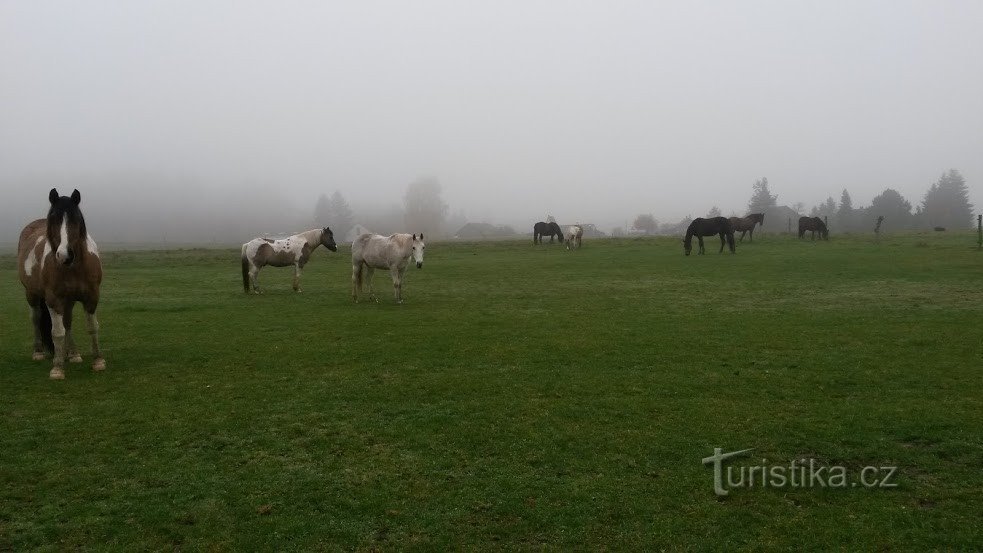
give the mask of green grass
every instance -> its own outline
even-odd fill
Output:
[[[408,270],[403,305],[392,304],[388,274],[375,273],[382,303],[350,303],[348,252],[316,252],[303,277],[304,294],[291,292],[289,269],[264,269],[265,295],[242,294],[237,250],[106,253],[100,321],[108,371],[93,374],[86,364],[68,366],[66,381],[48,381],[49,362],[31,362],[31,332],[13,257],[0,258],[0,550],[41,548],[270,550],[447,548],[868,550],[983,549],[983,258],[970,234],[888,235],[877,245],[870,236],[836,237],[824,244],[766,235],[730,254],[684,257],[677,239],[588,240],[578,253],[524,242],[431,243],[424,270]],[[899,466],[896,489],[749,488],[718,499],[712,492],[712,471],[699,462],[715,448],[756,450],[731,465],[786,464],[803,456],[858,472],[862,466]],[[87,355],[82,317],[75,332]]]

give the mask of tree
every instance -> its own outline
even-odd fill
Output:
[[[884,216],[884,222],[881,229],[888,230],[897,230],[910,228],[912,221],[911,204],[897,191],[889,188],[873,199],[867,213],[870,219],[875,220],[880,216]]]
[[[707,215],[708,218],[718,217],[722,216],[720,210],[717,206],[713,206],[710,210]]]
[[[839,207],[836,216],[840,232],[854,229],[856,214],[852,205],[852,201],[851,197],[845,188],[842,193]]]
[[[327,225],[331,226],[334,233],[339,236],[344,236],[354,224],[353,213],[348,203],[339,191],[335,191],[329,200]]]
[[[951,169],[948,173],[944,173],[939,180],[930,187],[923,201],[921,215],[926,223],[930,226],[937,226],[956,229],[962,229],[971,226],[973,217],[972,206],[968,198],[968,189],[964,179],[958,170]]]
[[[327,196],[324,194],[320,194],[316,203],[313,214],[313,223],[318,226],[327,225],[331,216],[330,207],[330,203]]]
[[[635,219],[631,228],[647,233],[645,234],[654,234],[658,228],[658,223],[652,214],[639,214]]]
[[[753,193],[748,205],[748,213],[765,213],[769,208],[777,206],[777,195],[772,195],[769,188],[767,178],[763,177],[764,178],[757,180],[753,186]]]
[[[435,178],[417,179],[408,185],[404,198],[404,219],[408,232],[435,236],[439,235],[449,208],[441,198],[442,186]]]
[[[826,201],[812,208],[810,215],[814,217],[827,218],[835,218],[837,210],[837,206],[835,201],[832,197],[828,197]]]

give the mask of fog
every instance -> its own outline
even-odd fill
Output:
[[[89,226],[96,238],[118,242],[219,242],[310,227],[317,196],[340,191],[350,203],[357,223],[371,213],[398,213],[408,183],[421,178],[438,179],[450,213],[469,221],[512,225],[524,231],[551,213],[561,222],[592,222],[605,231],[646,212],[666,222],[719,209],[744,214],[754,181],[766,176],[779,204],[812,206],[847,189],[860,206],[890,186],[917,205],[930,184],[951,167],[963,173],[977,211],[983,206],[979,184],[983,178],[983,2],[784,2],[566,2],[525,0],[514,2],[178,2],[2,2],[0,15],[0,243],[13,242],[24,223],[45,213],[49,188],[80,189]]]

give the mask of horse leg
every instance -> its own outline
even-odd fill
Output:
[[[260,294],[262,293],[258,285],[258,273],[260,269],[258,265],[250,263],[249,276],[252,284],[253,290],[255,294]]]
[[[72,317],[74,302],[68,302],[65,307],[64,320],[63,320],[66,331],[66,354],[70,363],[81,363],[82,359],[81,355],[72,337]]]
[[[302,291],[300,287],[301,268],[299,263],[295,263],[294,268],[295,266],[295,271],[293,281],[293,290],[296,292],[300,292]]]
[[[722,253],[722,252],[725,246],[725,233],[721,233],[719,236],[720,240],[720,249],[717,254]]]
[[[397,304],[402,304],[401,289],[401,272],[398,267],[391,267],[390,271],[393,284],[394,294],[394,298]]]
[[[378,298],[375,296],[373,288],[372,279],[373,281],[374,268],[366,264],[365,269],[364,278],[368,288],[369,298],[377,303],[379,302]]]
[[[753,228],[748,231],[749,235],[749,242],[753,243],[753,236],[754,228]],[[742,237],[741,242],[743,239],[743,234]]]
[[[37,361],[45,359],[45,355],[41,332],[42,312],[42,307],[40,302],[36,305],[31,305],[31,318],[34,331],[34,348],[31,359]]]
[[[83,306],[86,312],[86,319],[88,332],[90,336],[93,358],[92,371],[104,371],[106,367],[106,362],[100,351],[98,335],[99,329],[99,324],[95,313],[98,303],[98,299],[96,299],[86,302]]]
[[[704,241],[702,236],[698,236],[698,246],[699,244],[698,253],[701,255],[705,253],[705,248]]]
[[[49,373],[49,378],[61,380],[65,378],[64,368],[65,348],[65,338],[66,330],[64,324],[64,315],[58,311],[63,311],[63,307],[52,301],[47,301],[52,323],[52,339],[54,346],[53,366]]]
[[[353,263],[352,268],[352,298],[354,303],[358,303],[358,295],[360,291],[361,278],[362,274],[361,269],[361,262]]]

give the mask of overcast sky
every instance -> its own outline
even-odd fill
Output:
[[[983,205],[983,1],[678,1],[335,1],[0,1],[0,6],[0,185],[8,199],[0,215],[22,223],[44,210],[48,183],[83,183],[86,201],[136,209],[173,209],[161,197],[232,210],[239,200],[312,209],[318,193],[340,190],[355,206],[399,204],[407,183],[422,176],[439,178],[452,211],[464,210],[469,219],[524,225],[553,214],[561,221],[597,222],[605,230],[645,211],[664,221],[705,214],[712,205],[743,213],[754,181],[766,175],[781,204],[805,203],[807,208],[848,188],[859,206],[890,186],[917,204],[930,183],[951,167],[963,171],[978,211]]]

